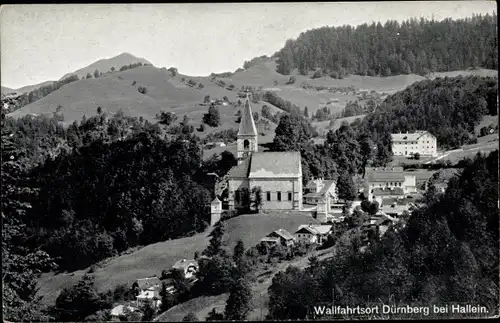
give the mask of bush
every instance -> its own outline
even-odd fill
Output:
[[[320,78],[323,76],[321,70],[317,70],[313,75],[311,78],[313,79]]]
[[[147,93],[148,92],[146,87],[144,86],[139,86],[138,89],[138,91],[142,94],[146,95]]]

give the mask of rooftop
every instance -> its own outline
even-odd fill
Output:
[[[161,285],[161,282],[159,278],[157,277],[150,277],[146,278],[138,279],[136,282],[139,288],[139,289],[144,290],[154,286],[158,286]]]
[[[301,156],[299,152],[258,152],[252,154],[250,158],[250,167],[249,178],[280,178],[299,177],[301,174]]]
[[[419,131],[417,131],[413,133],[399,133],[391,134],[392,139],[393,143],[395,141],[404,141],[402,142],[409,141],[415,141],[419,139],[422,136],[426,134],[431,134],[427,131],[417,130]]]
[[[198,267],[198,262],[195,260],[191,260],[184,259],[177,261],[172,267],[172,268],[177,269],[183,269],[190,266],[194,266]]]
[[[229,171],[228,176],[230,178],[247,178],[249,174],[250,170],[250,161],[251,157],[244,159],[239,165],[235,166]]]
[[[270,235],[274,234],[279,236],[286,240],[290,240],[294,238],[294,237],[291,233],[284,229],[278,229],[271,233]]]
[[[402,188],[385,189],[383,188],[377,188],[373,189],[373,195],[380,196],[400,195],[404,195],[404,192]]]
[[[365,179],[369,182],[380,182],[395,181],[399,181],[403,182],[405,179],[405,175],[402,167],[389,167],[381,168],[365,167]]]
[[[241,116],[241,120],[239,126],[238,136],[257,136],[257,132],[255,124],[252,113],[251,107],[249,103],[249,99],[248,96],[247,96],[243,110]]]
[[[319,192],[312,192],[308,193],[303,197],[323,197],[335,183],[335,180],[322,180],[319,183],[323,185],[323,186]],[[317,183],[318,179],[314,180],[314,179],[308,182],[306,186],[307,188],[312,189],[316,188]]]

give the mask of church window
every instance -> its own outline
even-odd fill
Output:
[[[243,143],[244,149],[248,149],[250,145],[250,144],[249,140],[245,139]]]
[[[291,201],[292,199],[292,192],[288,192],[288,201]]]
[[[239,203],[240,201],[240,192],[241,191],[237,190],[235,192],[235,199],[236,203]]]
[[[268,191],[266,193],[266,200],[269,201],[271,200],[271,193],[272,192]]]
[[[279,190],[277,193],[277,200],[280,201],[281,201],[281,193]]]

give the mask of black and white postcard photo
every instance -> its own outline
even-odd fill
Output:
[[[463,1],[281,2],[10,4],[0,6],[1,120],[2,322],[92,322],[297,321],[498,319],[500,303],[498,52],[497,3],[491,0]]]

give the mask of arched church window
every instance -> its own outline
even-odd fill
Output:
[[[250,145],[250,144],[249,140],[244,140],[243,144],[244,148],[244,149],[248,149]]]

